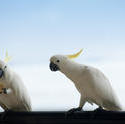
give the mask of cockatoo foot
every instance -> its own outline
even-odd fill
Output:
[[[7,94],[7,90],[8,89],[4,88],[2,89],[4,94]]]
[[[96,116],[98,113],[106,111],[107,110],[104,110],[101,106],[97,108],[96,108],[92,114],[91,118],[93,119],[97,117]]]
[[[13,111],[9,110],[6,110],[2,113],[1,118],[1,120],[5,120],[7,115],[9,115],[7,114]]]
[[[7,89],[6,88],[2,88],[0,92],[0,94],[7,94]]]
[[[82,111],[82,107],[77,107],[79,108],[73,108],[66,112],[66,116],[69,116],[73,114],[78,111]]]
[[[94,110],[96,112],[105,111],[100,105],[99,107]]]

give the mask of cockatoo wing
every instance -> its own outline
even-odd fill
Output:
[[[113,110],[117,110],[119,109],[120,111],[121,107],[119,103],[119,101],[109,81],[103,73],[97,69],[96,69],[92,67],[88,67],[88,72],[90,76],[90,78],[89,82],[92,86],[92,91],[94,95],[95,93],[95,96],[94,96],[96,100],[97,103],[101,105],[101,103],[103,107],[110,110],[110,109]]]
[[[0,93],[0,104],[1,106],[4,110],[7,109],[15,111],[31,111],[31,108],[30,99],[28,95],[27,90],[24,85],[22,81],[19,76],[15,73],[13,73],[13,77],[11,81],[10,80],[10,85],[8,89],[7,87],[7,92],[8,90],[7,94],[2,93],[1,95]]]
[[[23,97],[24,98],[20,99],[20,103],[22,103],[22,108],[24,105],[24,110],[27,111],[31,111],[32,109],[31,110],[31,105],[29,101],[30,101],[28,97],[27,99]]]
[[[26,87],[25,87],[23,82],[20,77],[16,74],[15,75],[16,78],[13,79],[12,87],[11,87],[13,90],[15,97],[16,95],[17,101],[21,104],[19,104],[22,109],[23,110],[27,111],[31,111],[31,105],[30,98],[27,91]]]
[[[18,96],[20,95],[16,96],[16,95],[13,91],[7,94],[1,94],[0,97],[0,106],[5,110],[21,111],[30,111],[31,109],[31,108],[30,104],[26,103],[28,102],[23,99],[25,98]]]

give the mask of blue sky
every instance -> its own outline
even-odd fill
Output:
[[[125,0],[0,0],[0,58],[3,58],[6,50],[7,49],[9,53],[13,58],[9,64],[22,78],[29,92],[33,106],[33,110],[58,110],[67,110],[73,107],[77,107],[79,103],[79,94],[72,83],[65,76],[60,73],[54,73],[49,70],[49,59],[52,55],[57,54],[68,54],[77,52],[79,49],[84,48],[83,54],[75,61],[89,65],[89,64],[98,68],[106,74],[118,95],[121,101],[121,104],[125,102],[124,94],[125,84],[124,86],[125,62]],[[91,109],[89,103],[85,108]]]
[[[82,57],[82,59],[94,61],[99,59],[100,61],[105,59],[105,53],[110,59],[110,55],[112,60],[113,53],[117,60],[115,53],[119,52],[118,56],[122,56],[124,58],[122,54],[125,52],[124,48],[125,42],[124,43],[125,38],[124,33],[125,35],[125,15],[124,17],[125,9],[125,0],[17,0],[0,0],[0,37],[1,51],[1,57],[7,48],[9,52],[13,57],[13,63],[20,64],[26,64],[47,63],[51,55],[56,54],[67,54],[78,51],[80,48],[84,48],[86,55]]]

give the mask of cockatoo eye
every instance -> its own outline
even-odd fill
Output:
[[[60,61],[61,60],[57,60],[58,64]]]

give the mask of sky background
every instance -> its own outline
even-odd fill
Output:
[[[108,77],[117,93],[121,102],[124,107],[125,100],[124,96],[125,82],[124,76],[125,72],[125,6],[125,0],[17,0],[0,0],[0,58],[3,59],[5,54],[6,48],[13,59],[8,63],[22,78],[25,84],[29,91],[31,98],[33,110],[67,110],[73,107],[77,107],[79,103],[79,94],[72,83],[62,74],[60,72],[54,73],[49,70],[49,60],[52,55],[57,54],[68,54],[77,52],[79,49],[83,48],[84,50],[82,55],[74,61],[99,68]],[[95,108],[88,104],[84,107],[91,110]]]

